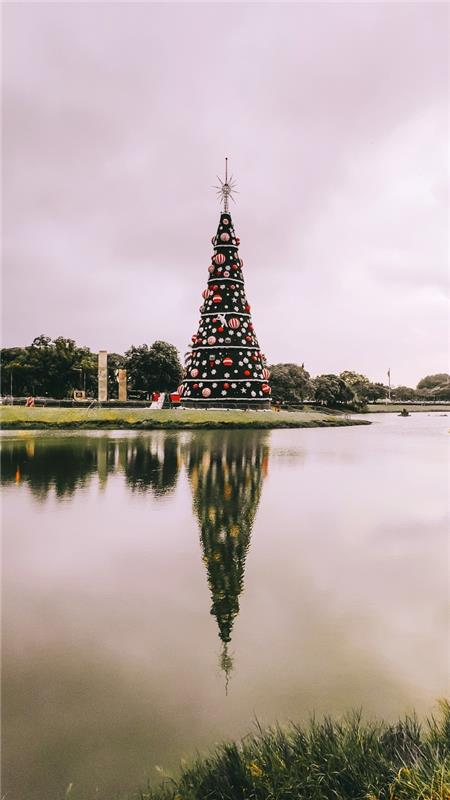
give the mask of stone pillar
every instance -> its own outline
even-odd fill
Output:
[[[108,397],[108,380],[107,357],[108,359],[107,351],[101,350],[98,355],[98,402],[106,402]]]
[[[127,401],[127,369],[118,369],[118,397],[119,401]]]

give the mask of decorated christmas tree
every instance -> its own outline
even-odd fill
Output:
[[[183,399],[183,405],[256,408],[267,408],[270,404],[270,386],[268,382],[270,376],[265,357],[260,348],[253,325],[250,306],[245,293],[243,262],[239,255],[240,241],[235,232],[229,208],[229,200],[234,190],[233,179],[228,180],[226,165],[224,182],[220,181],[218,193],[223,204],[217,231],[212,240],[214,250],[208,270],[209,274],[207,285],[202,294],[203,302],[200,308],[200,320],[197,332],[193,336],[185,362],[186,375],[178,391]]]
[[[188,447],[186,460],[193,496],[194,509],[199,522],[201,546],[212,600],[211,613],[217,621],[219,637],[223,644],[220,660],[221,666],[225,673],[227,684],[232,667],[232,659],[228,649],[235,619],[239,611],[239,599],[243,590],[245,562],[256,512],[258,507],[263,479],[266,475],[268,462],[268,449],[263,432],[246,432],[244,436],[238,431],[222,432],[202,433],[193,437]]]

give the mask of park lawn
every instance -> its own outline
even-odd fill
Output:
[[[118,408],[27,408],[23,406],[5,406],[0,408],[0,424],[3,429],[35,429],[100,428],[161,429],[226,428],[282,428],[327,427],[351,425],[370,424],[368,421],[354,418],[338,412],[307,410],[296,412],[253,411],[235,410],[195,410],[191,409],[161,410]]]
[[[366,413],[399,413],[404,408],[411,412],[433,412],[450,413],[450,403],[432,404],[397,403],[371,403],[367,404]]]

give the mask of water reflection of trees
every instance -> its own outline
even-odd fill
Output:
[[[185,457],[193,494],[194,508],[199,522],[202,551],[212,598],[211,614],[216,618],[222,643],[221,666],[225,673],[227,687],[232,667],[232,660],[229,650],[233,625],[239,610],[239,599],[243,590],[246,555],[249,547],[252,528],[260,497],[263,479],[267,473],[268,459],[267,435],[263,432],[217,431],[193,436],[186,451]]]
[[[156,497],[169,493],[175,488],[179,470],[179,445],[176,435],[158,433],[154,435],[116,439],[106,436],[66,436],[58,438],[28,435],[22,439],[4,439],[1,444],[1,480],[3,484],[15,483],[27,485],[36,499],[43,501],[52,490],[58,500],[70,498],[77,491],[87,487],[96,475],[101,486],[105,486],[110,475],[123,474],[132,490],[144,493],[149,491]]]

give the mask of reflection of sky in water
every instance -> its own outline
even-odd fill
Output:
[[[4,500],[5,768],[3,792],[10,788],[9,800],[62,796],[71,780],[75,800],[98,784],[101,798],[159,777],[154,765],[173,767],[179,759],[224,737],[244,735],[256,715],[261,722],[306,717],[309,711],[339,713],[353,705],[362,705],[368,713],[393,717],[414,706],[423,714],[446,689],[446,629],[445,625],[447,500],[446,458],[448,419],[419,415],[407,420],[381,418],[370,428],[295,431],[116,434],[4,434],[2,460]],[[234,668],[227,698],[219,665],[221,642],[228,638]]]

